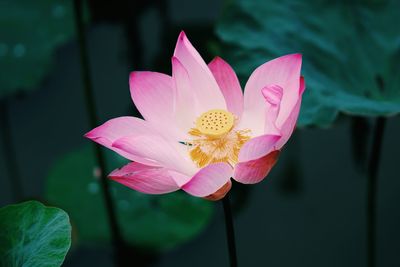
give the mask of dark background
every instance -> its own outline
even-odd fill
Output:
[[[280,160],[267,179],[260,184],[249,186],[250,193],[244,207],[235,217],[235,227],[239,262],[240,266],[365,266],[365,255],[366,179],[364,174],[356,168],[352,154],[351,125],[354,119],[342,115],[335,125],[328,129],[299,129],[284,150]],[[208,45],[217,39],[212,31],[222,9],[222,1],[194,1],[170,0],[164,2],[150,1],[146,4],[118,2],[106,3],[92,1],[90,5],[91,17],[86,30],[92,78],[101,123],[115,117],[136,113],[129,96],[128,76],[131,70],[150,70],[170,73],[170,60],[178,33],[183,29],[207,62],[213,59]],[[30,93],[12,97],[8,104],[10,112],[10,128],[16,153],[18,168],[23,184],[24,199],[33,198],[42,199],[44,192],[44,179],[53,163],[64,154],[89,142],[82,137],[90,128],[85,108],[78,45],[75,39],[68,42],[56,51],[54,68],[38,89]],[[400,266],[399,250],[400,231],[398,226],[400,222],[399,203],[400,180],[398,175],[400,123],[400,118],[389,118],[385,132],[378,183],[377,258],[379,267]],[[168,253],[163,254],[149,266],[229,266],[221,204],[216,202],[216,212],[210,225],[196,238]],[[65,266],[113,266],[110,247],[73,247],[66,258]],[[0,207],[14,202],[4,157],[0,152]],[[132,256],[132,266],[138,266]]]

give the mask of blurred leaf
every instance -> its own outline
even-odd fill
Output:
[[[36,201],[29,201],[19,204],[6,206],[0,209],[0,266],[16,267],[19,266],[39,266],[48,267],[61,266],[70,247],[71,241],[71,228],[68,216],[63,210],[52,207],[47,207]]]
[[[192,197],[182,192],[177,192],[164,195],[148,195],[140,193],[110,180],[110,185],[115,202],[119,221],[124,237],[130,244],[154,250],[163,250],[172,248],[194,237],[209,223],[212,213],[212,203],[203,199]],[[65,209],[69,214],[77,232],[78,241],[94,244],[108,241],[110,237],[100,184],[95,164],[94,154],[90,146],[67,155],[54,165],[48,177],[46,192],[48,201]],[[124,159],[112,152],[107,151],[107,159],[110,164],[109,169],[120,167],[127,162]]]
[[[299,121],[299,125],[311,125],[326,126],[333,122],[339,111],[363,116],[390,115],[400,112],[400,37],[398,29],[400,2],[395,0],[383,1],[336,1],[322,0],[302,1],[280,0],[265,1],[261,0],[238,0],[228,5],[217,29],[217,34],[227,45],[226,56],[241,76],[248,77],[257,66],[275,57],[290,53],[303,52],[303,72],[307,85]]]
[[[40,0],[36,1],[22,0],[17,1],[9,0],[4,0],[0,2],[0,68],[2,71],[0,78],[0,98],[18,91],[25,90],[32,90],[42,81],[47,72],[51,70],[53,56],[56,48],[74,35],[74,24],[73,1],[53,0]]]

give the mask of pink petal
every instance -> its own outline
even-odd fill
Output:
[[[199,54],[190,42],[183,31],[179,35],[174,53],[174,55],[182,64],[188,72],[191,84],[191,88],[195,95],[202,112],[200,113],[213,109],[226,109],[226,106],[224,98],[211,72]]]
[[[263,88],[261,92],[265,99],[270,105],[275,106],[281,105],[280,104],[283,94],[283,89],[281,86],[277,85],[273,84],[275,85],[269,85]]]
[[[268,174],[277,161],[279,156],[279,150],[276,150],[260,158],[244,162],[240,162],[235,166],[233,178],[237,181],[241,183],[248,184],[254,184],[259,182],[263,180]]]
[[[232,112],[240,119],[243,111],[243,95],[239,81],[234,71],[229,64],[222,59],[216,56],[208,65],[208,66],[214,76],[223,95],[224,96],[228,111]]]
[[[245,87],[244,98],[244,112],[242,120],[247,120],[244,124],[245,126],[250,128],[255,136],[262,134],[264,129],[265,115],[264,111],[267,103],[262,95],[262,90],[265,86],[272,85],[277,85],[283,88],[283,93],[278,117],[276,123],[277,127],[280,128],[285,120],[287,119],[297,102],[299,95],[299,81],[302,59],[300,54],[290,54],[270,61],[262,65],[255,70],[250,77]]]
[[[188,74],[186,70],[181,63],[176,57],[172,57],[172,65],[173,79],[176,91],[175,108],[175,116],[177,124],[182,128],[184,132],[188,132],[190,128],[194,127],[194,123],[196,119],[196,101],[194,93],[191,89],[190,81]]]
[[[112,146],[112,145],[116,140],[126,136],[145,135],[149,134],[153,135],[158,134],[149,123],[141,119],[134,117],[120,117],[118,118],[112,119],[97,127],[85,134],[85,138],[86,137],[108,148],[113,150],[128,159],[134,161],[138,160],[138,157],[127,152]],[[142,160],[142,164],[143,163],[150,165],[157,165],[154,161]]]
[[[225,196],[230,190],[232,186],[232,182],[229,180],[228,182],[215,192],[212,194],[205,197],[204,198],[208,200],[215,201],[217,201],[225,197]]]
[[[169,172],[177,185],[181,188],[182,186],[188,182],[189,182],[192,177],[192,175],[189,176],[175,171],[169,170]]]
[[[264,135],[253,138],[244,144],[239,153],[239,162],[243,162],[252,160],[260,158],[268,154],[275,149],[277,141],[279,140],[281,136],[279,135],[270,135],[266,134],[268,135]]]
[[[215,163],[207,166],[199,170],[192,178],[189,182],[182,186],[183,190],[192,195],[199,197],[205,197],[210,195],[214,193],[227,183],[230,179],[233,173],[232,167],[226,163]]]
[[[143,160],[146,161],[150,160],[155,162],[161,166],[181,173],[190,176],[197,172],[197,168],[191,160],[190,161],[189,154],[186,150],[186,146],[178,143],[169,141],[159,136],[153,135],[145,135],[141,136],[130,136],[119,139],[114,142],[112,146],[138,157],[137,161],[144,164]]]
[[[279,113],[281,101],[283,93],[283,88],[277,85],[271,85],[267,86],[262,89],[262,93],[267,103],[266,104],[266,113],[265,118],[264,133],[267,134],[280,135],[280,130],[277,128],[276,123],[277,118]]]
[[[167,169],[160,167],[149,166],[141,164],[136,162],[133,162],[126,165],[120,169],[114,170],[109,176],[109,178],[124,185],[137,191],[149,194],[162,194],[172,192],[178,190],[179,188],[170,174]]]
[[[130,89],[133,102],[142,115],[145,120],[148,121],[157,128],[162,128],[166,134],[172,136],[177,140],[181,140],[185,138],[185,135],[175,127],[174,108],[174,97],[175,99],[173,82],[171,77],[167,75],[155,72],[132,72],[130,75]]]
[[[305,90],[306,89],[305,80],[303,76],[301,76],[300,79],[300,83],[299,96],[301,97]]]
[[[295,128],[297,120],[299,115],[302,99],[302,93],[304,92],[305,88],[305,82],[303,77],[300,77],[300,89],[299,91],[300,95],[295,106],[292,111],[288,118],[286,120],[281,127],[281,130],[280,130],[282,137],[277,143],[277,149],[281,149],[283,146],[288,140],[292,134]]]

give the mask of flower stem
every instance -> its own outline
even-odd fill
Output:
[[[232,215],[230,201],[229,196],[229,192],[222,200],[223,207],[224,211],[226,230],[228,247],[229,252],[230,264],[231,267],[237,267],[237,261],[236,248],[234,232],[234,228]]]
[[[376,216],[377,182],[377,177],[382,145],[383,138],[386,119],[383,117],[378,117],[375,122],[373,142],[372,147],[371,154],[368,166],[367,198],[367,267],[376,267]]]
[[[7,98],[3,98],[0,102],[0,125],[2,141],[2,145],[4,150],[4,156],[5,160],[12,193],[15,201],[20,201],[23,197],[23,190],[17,164],[16,152],[13,143],[10,121],[8,107]]]
[[[96,102],[95,104],[93,89],[90,75],[88,55],[86,45],[86,39],[84,33],[83,10],[83,0],[74,0],[76,30],[78,35],[82,77],[84,85],[84,91],[88,115],[91,128],[95,128],[98,124],[98,118],[96,112]],[[100,170],[101,175],[100,179],[102,188],[103,197],[105,202],[109,224],[111,231],[112,242],[114,247],[114,255],[118,261],[117,255],[123,250],[124,244],[119,226],[117,220],[114,203],[110,191],[108,180],[106,174],[106,161],[103,153],[99,146],[95,146],[95,153]]]

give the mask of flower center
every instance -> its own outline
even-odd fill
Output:
[[[203,134],[209,137],[217,138],[222,136],[228,133],[233,128],[235,119],[233,114],[227,111],[218,109],[214,109],[204,113],[197,119],[196,124],[196,128]]]
[[[240,149],[246,141],[250,139],[249,130],[239,130],[234,128],[237,120],[233,114],[225,110],[213,109],[202,114],[196,121],[195,128],[190,129],[189,134],[192,138],[186,142],[188,146],[190,157],[200,168],[212,163],[226,162],[232,165],[237,164]]]

